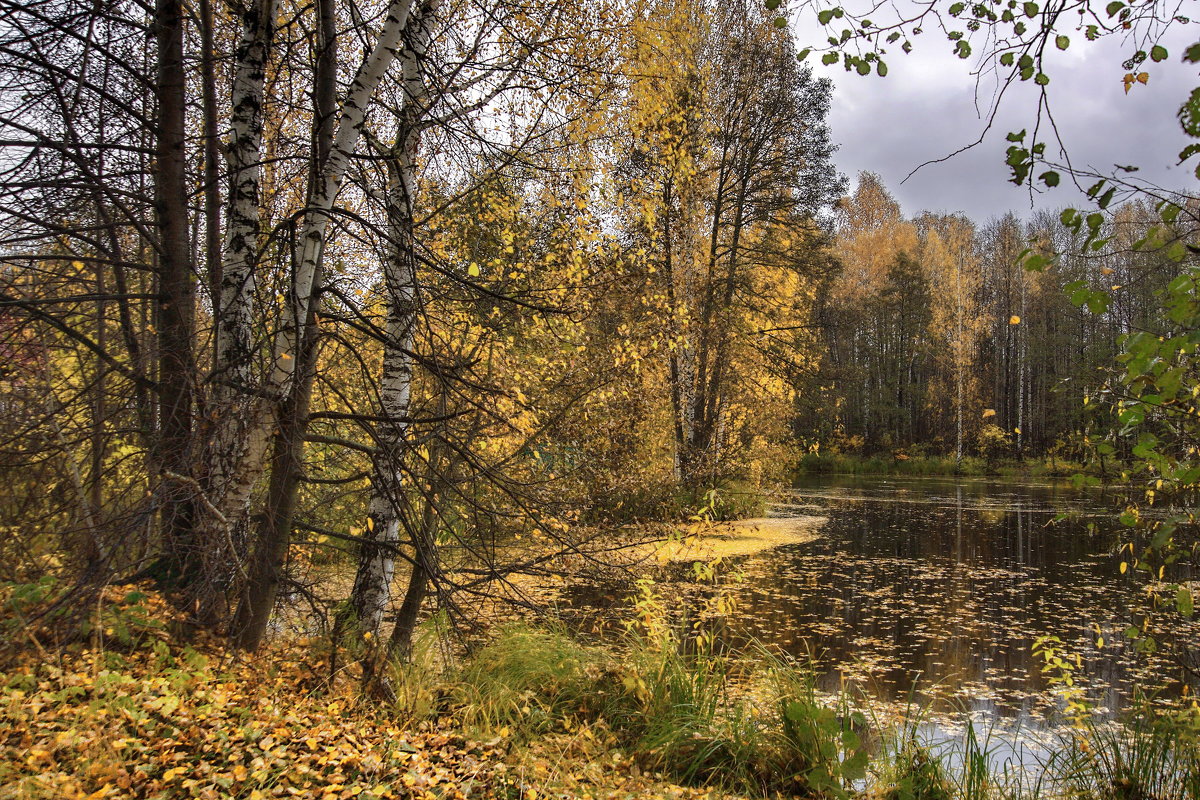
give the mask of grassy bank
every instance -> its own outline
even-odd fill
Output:
[[[1060,459],[1036,459],[987,461],[973,456],[965,457],[960,464],[951,456],[904,456],[886,455],[866,456],[843,454],[810,454],[803,455],[797,463],[796,474],[844,474],[922,476],[970,476],[975,477],[996,476],[1010,478],[1068,478],[1078,475],[1102,477],[1096,468],[1079,463]]]
[[[542,798],[785,796],[878,800],[1018,800],[1037,797],[1190,800],[1200,797],[1200,762],[1196,747],[1199,712],[1194,705],[1140,717],[1124,732],[1087,725],[1064,728],[1055,749],[1032,773],[1007,770],[991,756],[988,736],[974,732],[949,745],[931,746],[919,736],[920,712],[893,721],[861,712],[850,696],[822,697],[807,670],[759,649],[721,651],[692,624],[668,625],[664,601],[644,583],[628,636],[608,645],[582,642],[559,628],[509,625],[470,653],[451,657],[430,626],[409,663],[391,668],[389,701],[361,697],[353,665],[330,674],[328,641],[318,640],[282,644],[247,661],[215,648],[176,645],[143,615],[123,630],[51,653],[35,638],[10,657],[0,677],[0,798],[142,797],[149,798],[407,798],[535,800]]]

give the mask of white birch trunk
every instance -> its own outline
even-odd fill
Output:
[[[330,213],[353,153],[361,139],[366,110],[380,82],[393,63],[408,18],[412,0],[392,0],[375,45],[359,69],[342,104],[337,134],[328,158],[312,192],[310,204],[302,226],[297,267],[274,346],[274,364],[254,407],[224,423],[228,432],[215,437],[218,443],[210,465],[209,500],[222,512],[226,534],[245,519],[254,486],[264,472],[269,442],[280,400],[285,397],[295,374],[295,357],[306,326]],[[250,302],[250,294],[244,291],[239,296]]]
[[[369,542],[362,545],[351,602],[360,633],[378,635],[385,611],[390,604],[396,552],[400,542],[400,500],[403,479],[402,466],[411,400],[412,356],[417,306],[416,265],[414,247],[414,218],[421,119],[427,107],[428,93],[421,73],[440,0],[427,0],[414,15],[405,36],[405,46],[401,56],[404,105],[389,167],[392,179],[387,198],[391,254],[385,265],[385,283],[388,299],[379,413],[382,420],[376,427],[376,454],[373,466]],[[420,560],[420,550],[413,554]]]
[[[312,194],[299,238],[300,252],[288,303],[283,310],[283,322],[276,342],[274,363],[269,382],[271,393],[281,395],[285,392],[295,373],[295,357],[315,289],[314,280],[325,242],[325,233],[333,206],[353,154],[362,136],[368,106],[380,82],[395,60],[409,17],[412,0],[392,0],[374,47],[358,71],[343,102],[336,137],[324,169]]]
[[[965,302],[963,297],[962,278],[963,265],[960,259],[955,262],[956,310],[956,326],[957,332],[955,345],[957,394],[956,405],[956,465],[961,465],[963,458],[963,431],[964,375],[966,364],[966,344],[964,340],[964,308]]]
[[[245,391],[252,379],[250,372],[252,351],[253,297],[260,231],[260,197],[265,76],[275,29],[276,0],[263,0],[246,10],[236,58],[236,67],[231,96],[231,133],[228,155],[231,184],[226,235],[223,249],[214,369],[217,377],[215,392],[219,402]]]
[[[194,521],[197,538],[209,564],[207,578],[217,582],[219,590],[229,579],[240,554],[229,552],[236,536],[236,524],[230,525],[232,506],[225,501],[231,483],[236,480],[246,438],[249,416],[253,403],[251,366],[253,359],[254,291],[260,233],[260,198],[265,77],[275,30],[276,0],[264,0],[250,4],[244,12],[231,94],[230,135],[227,159],[232,183],[222,258],[215,321],[214,383],[204,443],[202,483],[197,484],[208,502],[221,514],[203,513]]]

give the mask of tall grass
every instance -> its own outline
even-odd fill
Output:
[[[419,638],[413,663],[396,674],[397,694],[411,720],[428,714],[446,717],[472,734],[534,737],[558,730],[604,729],[607,746],[618,746],[647,769],[687,784],[717,787],[752,796],[782,795],[843,800],[853,797],[873,800],[1200,800],[1200,760],[1196,743],[1200,728],[1200,710],[1176,725],[1165,724],[1166,717],[1148,711],[1124,725],[1065,727],[1056,745],[1031,771],[1011,759],[1020,746],[1016,732],[979,727],[966,715],[962,736],[931,736],[932,718],[912,700],[898,723],[862,715],[849,694],[820,695],[812,671],[755,646],[739,651],[721,650],[693,624],[670,624],[653,617],[613,648],[583,644],[560,627],[509,626],[459,664],[448,665],[437,652],[423,649]],[[661,614],[650,594],[639,605]]]
[[[1054,776],[1065,794],[1075,797],[1102,800],[1197,800],[1200,796],[1200,759],[1193,731],[1191,736],[1163,719],[1145,715],[1131,719],[1127,725],[1089,725],[1063,741],[1064,747],[1047,765],[1047,771]]]

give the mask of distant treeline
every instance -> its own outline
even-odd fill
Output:
[[[1177,274],[1178,266],[1160,253],[1135,251],[1134,245],[1160,217],[1144,202],[1129,203],[1112,214],[1110,237],[1103,249],[1080,255],[1082,239],[1060,223],[1060,212],[1039,211],[1025,222],[1011,213],[979,225],[962,216],[925,214],[907,220],[876,174],[863,173],[854,194],[841,203],[836,250],[843,264],[842,273],[819,288],[814,313],[825,342],[812,391],[801,393],[797,435],[826,451],[868,455],[888,451],[935,455],[1082,456],[1086,440],[1102,438],[1113,422],[1109,409],[1092,402],[1103,391],[1123,334],[1162,325],[1157,294]],[[1097,289],[1110,294],[1109,308],[1098,314],[1078,302]],[[1028,251],[1052,258],[1051,266],[1040,271],[1024,270],[1022,254]]]

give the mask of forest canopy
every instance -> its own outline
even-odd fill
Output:
[[[1132,84],[1167,57],[1200,62],[1197,46],[1175,55],[1156,42],[1165,25],[1190,23],[1160,3],[924,3],[885,21],[826,3],[413,0],[370,2],[251,0],[236,3],[6,2],[0,30],[0,120],[4,146],[0,225],[2,579],[17,584],[54,580],[61,607],[82,607],[107,584],[150,581],[170,594],[192,623],[255,650],[286,604],[377,655],[406,653],[417,621],[434,605],[464,622],[485,599],[534,606],[516,578],[561,570],[563,555],[598,564],[632,543],[624,522],[753,514],[767,491],[827,456],[945,457],[951,469],[1046,458],[1057,472],[1171,470],[1178,489],[1194,488],[1195,199],[1052,159],[1051,75],[1041,68],[1046,51],[1130,31]],[[882,77],[924,26],[939,27],[962,58],[981,48],[1005,80],[1041,87],[1033,128],[1010,134],[1006,162],[1016,183],[1087,181],[1094,207],[979,220],[940,212],[906,216],[878,175],[860,173],[851,185],[833,168],[832,85],[809,61]],[[815,48],[796,44],[787,19],[810,12],[833,34]],[[1184,132],[1197,136],[1195,93],[1178,113]]]

